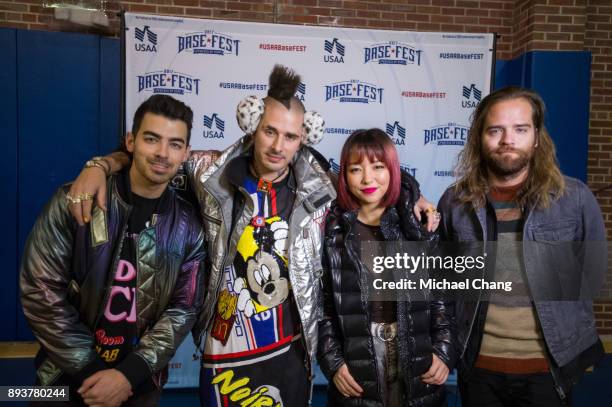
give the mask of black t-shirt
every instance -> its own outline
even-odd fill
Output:
[[[95,331],[96,349],[103,361],[111,368],[120,363],[138,342],[136,323],[137,318],[136,299],[137,266],[136,255],[139,233],[147,227],[156,208],[159,199],[147,199],[132,193],[132,209],[123,241],[120,257],[116,270],[111,270],[114,276],[103,312]]]

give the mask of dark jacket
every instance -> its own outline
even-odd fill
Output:
[[[76,386],[94,372],[108,368],[94,349],[94,331],[104,310],[120,255],[131,207],[119,194],[117,176],[112,176],[108,182],[107,213],[95,207],[92,221],[84,226],[78,226],[68,210],[66,196],[69,186],[60,188],[44,209],[32,229],[24,250],[20,279],[21,299],[25,316],[31,328],[41,345],[41,350],[37,358],[39,383],[50,386],[63,372]],[[136,288],[137,332],[141,340],[117,367],[125,375],[134,388],[151,376],[157,385],[161,387],[161,373],[192,326],[202,302],[204,243],[202,228],[195,210],[168,188],[161,197],[158,205],[159,213],[153,215],[153,225],[140,232],[136,257],[137,277]]]
[[[565,177],[566,191],[558,200],[554,200],[549,208],[541,209],[533,205],[526,209],[522,240],[526,282],[534,299],[534,305],[551,361],[551,371],[559,394],[563,398],[588,367],[597,362],[603,355],[603,348],[596,331],[591,298],[604,281],[607,262],[607,249],[604,224],[600,209],[593,195],[586,185],[576,179]],[[489,242],[497,240],[495,212],[489,203],[486,207],[475,208],[472,204],[463,204],[458,200],[454,187],[450,187],[442,196],[438,207],[442,215],[440,230],[442,241],[467,242]],[[486,318],[487,301],[464,301],[458,300],[456,304],[459,353],[461,360],[459,364],[460,381],[467,379],[478,355]],[[579,255],[575,255],[576,243],[565,247],[563,242],[586,242]],[[488,256],[486,272],[490,279],[495,256]],[[479,245],[482,251],[488,245]],[[575,295],[566,291],[575,290]],[[576,300],[568,301],[571,296]]]
[[[359,257],[358,242],[354,240],[351,230],[357,218],[357,211],[345,212],[335,205],[326,222],[326,234],[323,260],[324,270],[324,317],[319,323],[318,359],[322,370],[329,381],[328,394],[329,404],[333,406],[383,406],[379,391],[373,344],[369,328],[370,320],[368,303],[362,296],[364,266]],[[398,356],[400,371],[406,393],[403,405],[418,406],[439,406],[445,401],[444,387],[424,384],[419,377],[430,368],[433,352],[451,369],[454,363],[454,352],[453,337],[454,325],[451,306],[443,301],[413,301],[397,301],[398,345]],[[401,228],[397,208],[388,208],[381,219],[381,229],[386,241],[413,240],[436,240],[438,236],[423,233],[411,212],[414,201],[404,199],[402,213],[411,217]],[[364,391],[362,398],[346,398],[339,393],[332,381],[334,374],[345,363]]]

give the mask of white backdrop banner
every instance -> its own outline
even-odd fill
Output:
[[[126,128],[130,130],[133,114],[140,103],[155,93],[169,94],[187,103],[195,111],[191,145],[193,149],[224,149],[243,135],[236,122],[235,107],[247,95],[267,96],[268,76],[274,64],[280,63],[292,68],[301,75],[302,81],[296,94],[308,110],[317,110],[325,118],[327,130],[323,141],[315,147],[328,159],[333,168],[338,168],[340,151],[345,139],[355,129],[377,127],[385,130],[397,145],[401,166],[417,178],[426,197],[435,203],[448,185],[454,180],[453,171],[457,155],[467,139],[471,113],[478,102],[490,92],[494,54],[494,34],[430,33],[304,26],[193,19],[125,13],[126,77]],[[184,366],[190,365],[193,352],[183,346],[176,356],[186,358],[184,362],[173,361],[175,368],[171,369],[170,386],[197,386],[197,374],[192,383],[174,379]]]

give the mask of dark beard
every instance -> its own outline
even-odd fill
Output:
[[[522,150],[511,150],[519,155],[517,158],[504,158],[489,152],[485,153],[484,160],[489,170],[496,175],[505,177],[514,175],[518,173],[528,166],[532,156],[532,152],[526,152]]]

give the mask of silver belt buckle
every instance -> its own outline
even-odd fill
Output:
[[[396,323],[375,323],[374,333],[376,337],[384,342],[388,342],[393,340],[397,337]]]

